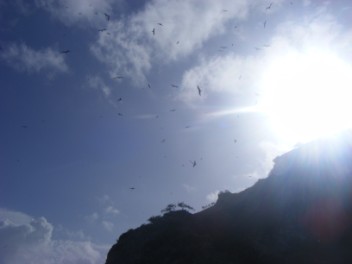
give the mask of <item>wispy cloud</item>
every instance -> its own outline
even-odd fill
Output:
[[[103,220],[102,223],[102,225],[106,231],[112,231],[114,227],[114,224],[113,223],[109,221]]]
[[[85,220],[90,224],[102,227],[104,229],[107,231],[111,231],[113,230],[115,226],[113,222],[120,213],[120,209],[119,211],[115,206],[113,201],[110,197],[110,196],[106,194],[96,198],[99,205],[99,207],[96,211],[89,215],[85,217]]]
[[[115,206],[110,205],[105,208],[105,212],[106,214],[115,215],[119,214],[119,210],[114,207]]]
[[[191,103],[195,101],[204,101],[211,93],[236,94],[243,93],[244,91],[248,91],[249,85],[253,85],[253,78],[252,78],[261,66],[262,65],[262,61],[253,57],[243,57],[233,54],[229,54],[221,57],[216,56],[207,59],[203,59],[200,65],[194,67],[186,71],[183,76],[179,99],[187,103]],[[200,96],[197,90],[198,85],[202,92]],[[247,73],[253,73],[250,75]]]
[[[238,55],[232,52],[222,55],[203,57],[197,64],[184,72],[180,92],[177,98],[189,104],[198,104],[204,102],[215,95],[220,95],[224,97],[231,95],[256,94],[253,92],[262,92],[263,86],[261,81],[264,77],[269,66],[277,59],[288,54],[309,52],[309,50],[324,50],[341,55],[346,58],[352,58],[351,54],[352,50],[350,43],[352,39],[352,35],[351,31],[344,31],[341,24],[334,17],[328,13],[328,7],[323,7],[313,14],[302,18],[299,22],[290,20],[280,24],[275,28],[275,33],[267,43],[258,49],[256,53]],[[202,90],[202,94],[200,97],[197,91],[198,84]]]
[[[106,84],[103,80],[103,79],[98,76],[91,76],[87,78],[88,85],[92,88],[96,89],[102,92],[106,98],[109,98],[112,92],[111,88],[107,85]]]
[[[104,13],[110,14],[113,18],[112,12],[114,4],[121,2],[122,1],[106,0],[77,0],[73,1],[69,0],[35,0],[37,7],[42,8],[50,13],[54,18],[59,20],[63,23],[67,25],[72,25],[77,24],[81,26],[90,25],[94,26],[101,24],[105,24],[106,20]]]
[[[10,211],[2,209],[0,212],[0,262],[10,264],[20,263],[57,264],[85,263],[94,264],[103,263],[108,249],[106,245],[97,245],[89,241],[54,240],[52,236],[54,226],[43,217],[35,218],[28,216],[24,218],[31,219],[26,222],[18,223],[16,219],[12,219],[13,216],[24,215],[23,213]]]
[[[219,191],[215,191],[210,193],[206,196],[206,200],[211,203],[216,202],[218,198]]]
[[[188,184],[183,184],[183,188],[189,193],[196,191],[196,187],[192,186]]]
[[[48,48],[37,50],[32,49],[23,43],[19,44],[15,43],[10,43],[0,54],[0,58],[6,62],[10,66],[17,70],[26,72],[31,73],[37,73],[43,71],[48,71],[53,73],[58,72],[68,72],[68,67],[65,61],[65,57],[57,51],[53,50],[52,48]]]
[[[120,20],[111,21],[107,26],[107,32],[100,33],[96,42],[91,45],[91,50],[98,60],[106,64],[109,68],[111,76],[118,74],[123,74],[133,80],[135,84],[140,85],[145,82],[146,76],[154,64],[166,64],[184,58],[196,50],[201,48],[205,42],[214,37],[225,33],[227,23],[232,20],[245,20],[251,8],[258,8],[264,10],[262,1],[253,1],[243,0],[239,1],[221,0],[217,1],[207,0],[192,0],[188,1],[168,0],[154,0],[147,3],[143,10]],[[278,0],[276,2],[282,2]]]

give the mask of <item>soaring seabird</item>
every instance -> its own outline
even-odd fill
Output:
[[[198,84],[197,88],[199,96],[201,96],[202,91],[200,87],[199,86]]]

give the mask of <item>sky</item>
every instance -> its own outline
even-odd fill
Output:
[[[351,1],[287,0],[152,0],[148,1],[126,0],[18,0],[12,1],[0,0],[0,263],[104,263],[108,250],[123,232],[146,223],[149,217],[156,215],[169,203],[185,202],[197,211],[216,200],[219,191],[238,192],[252,186],[259,178],[265,178],[273,165],[272,160],[306,138],[293,136],[301,135],[303,129],[321,131],[345,123],[350,110],[347,106],[350,99],[342,88],[351,83],[352,35],[350,12],[352,5]],[[296,123],[304,116],[310,117],[306,123]],[[279,95],[280,105],[271,100]],[[307,84],[319,90],[308,91]],[[317,109],[312,115],[307,109]],[[317,126],[307,129],[313,122]]]

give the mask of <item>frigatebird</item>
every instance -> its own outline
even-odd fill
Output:
[[[198,84],[197,87],[197,88],[199,96],[201,96],[202,91],[200,87],[199,86]]]

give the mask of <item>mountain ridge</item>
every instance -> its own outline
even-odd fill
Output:
[[[239,193],[222,192],[215,205],[193,215],[185,210],[171,211],[153,219],[151,223],[129,231],[120,236],[119,240],[110,250],[105,264],[164,263],[298,263],[352,263],[352,198],[352,137],[349,132],[333,138],[315,141],[298,147],[274,159],[274,166],[267,178],[260,180],[251,187]]]

